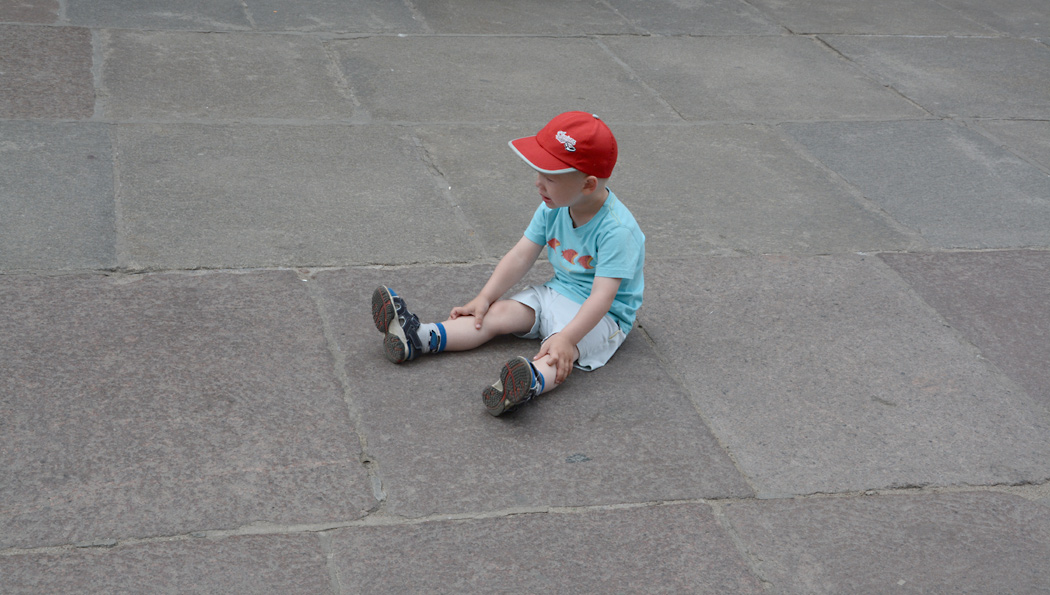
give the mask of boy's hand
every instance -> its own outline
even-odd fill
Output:
[[[476,297],[465,305],[453,308],[450,314],[450,319],[455,319],[461,316],[473,316],[475,319],[475,328],[479,330],[482,328],[482,323],[483,319],[487,313],[491,304],[486,300],[480,297]]]
[[[576,347],[569,338],[564,337],[561,332],[553,335],[541,345],[541,349],[534,357],[534,361],[546,357],[546,364],[556,367],[556,376],[555,383],[560,384],[565,381],[573,369],[573,365],[578,356],[578,352]]]

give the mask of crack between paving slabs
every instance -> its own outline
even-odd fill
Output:
[[[327,571],[330,585],[333,593],[343,593],[342,579],[338,567],[334,562],[335,554],[332,545],[332,536],[330,532],[319,532],[317,535],[325,561],[325,567]]]
[[[709,420],[703,413],[693,392],[687,385],[658,346],[656,342],[644,327],[644,323],[639,319],[635,330],[639,332],[656,357],[662,369],[668,376],[683,392],[687,397],[694,410],[710,433],[712,437],[729,459],[735,469],[739,474],[753,494],[758,494],[759,490],[753,484],[750,477],[743,470],[731,451],[722,441],[713,428]]]
[[[366,469],[371,485],[371,489],[376,502],[375,506],[364,512],[366,516],[380,511],[384,507],[386,498],[378,461],[368,453],[368,445],[367,438],[360,429],[362,424],[361,415],[353,400],[350,382],[346,369],[346,356],[339,346],[328,313],[324,307],[322,291],[309,273],[305,274],[300,270],[296,270],[300,279],[307,283],[307,292],[315,307],[322,324],[322,329],[332,361],[333,371],[340,385],[342,395],[354,433],[359,438],[360,462]]]
[[[231,537],[304,534],[315,533],[325,539],[331,531],[356,527],[408,526],[430,523],[474,521],[542,515],[566,515],[629,510],[645,508],[691,504],[708,506],[721,527],[727,532],[755,575],[764,585],[769,583],[751,564],[750,554],[723,512],[726,504],[756,502],[755,498],[734,497],[672,500],[568,507],[553,507],[515,508],[469,513],[435,514],[422,517],[404,517],[381,514],[367,516],[359,519],[311,524],[277,524],[266,522],[251,522],[234,528],[194,531],[185,533],[125,539],[101,538],[77,543],[25,548],[10,548],[0,551],[0,556],[65,552],[74,549],[125,547],[160,542],[185,541],[200,539],[220,540]],[[1037,503],[1050,497],[1050,478],[1042,482],[1019,485],[943,486],[881,488],[839,493],[818,493],[803,495],[787,495],[777,499],[800,500],[848,499],[886,496],[993,492],[1013,494]]]
[[[454,193],[452,191],[452,185],[445,174],[432,157],[429,151],[418,134],[412,133],[411,138],[412,142],[419,152],[422,163],[433,175],[435,186],[451,208],[456,220],[465,231],[465,235],[469,240],[475,253],[484,258],[488,256],[477,232],[467,219],[460,205],[456,202]]]
[[[724,513],[723,507],[720,502],[709,502],[708,504],[717,523],[729,538],[750,572],[761,584],[764,589],[769,590],[775,586],[762,572],[757,556],[752,553],[737,532],[732,523]]]

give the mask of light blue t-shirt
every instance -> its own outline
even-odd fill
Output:
[[[548,257],[556,274],[545,285],[581,304],[590,296],[595,276],[623,279],[609,313],[626,335],[633,328],[636,312],[642,303],[644,287],[643,269],[645,254],[645,238],[631,212],[610,192],[600,211],[583,226],[575,229],[567,207],[552,209],[543,204],[539,205],[524,236],[539,245],[546,245]]]

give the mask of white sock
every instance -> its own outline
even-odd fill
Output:
[[[442,323],[425,323],[420,325],[418,330],[418,334],[423,346],[423,353],[438,353],[444,350],[446,341],[446,332]]]

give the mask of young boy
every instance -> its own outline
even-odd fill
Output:
[[[510,141],[511,148],[539,174],[535,184],[542,200],[523,236],[501,260],[480,293],[466,304],[453,308],[447,321],[422,325],[398,294],[386,287],[377,287],[372,298],[372,312],[377,329],[383,333],[387,358],[398,364],[423,354],[473,349],[501,334],[543,339],[539,352],[531,359],[516,357],[502,365],[499,381],[483,390],[483,401],[489,413],[498,416],[563,383],[574,366],[591,371],[605,364],[630,332],[643,297],[644,236],[630,212],[605,185],[616,163],[617,145],[611,130],[596,116],[583,112],[566,112],[554,118],[535,136]],[[499,299],[529,271],[545,246],[555,276],[542,286],[532,286],[508,299]]]

